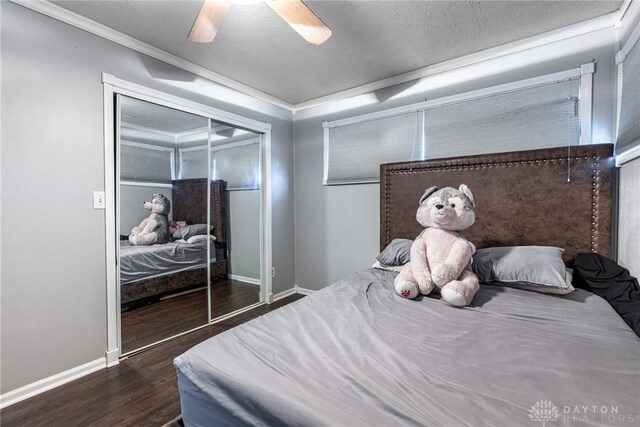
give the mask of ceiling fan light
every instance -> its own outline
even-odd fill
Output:
[[[231,4],[232,3],[236,5],[242,5],[246,6],[250,5],[254,5],[264,0],[231,0]]]

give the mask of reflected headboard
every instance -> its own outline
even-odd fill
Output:
[[[612,256],[612,211],[615,204],[616,173],[612,144],[594,145],[559,148],[470,156],[423,161],[386,164],[380,165],[380,247],[382,251],[393,238],[414,239],[423,229],[415,218],[418,201],[426,188],[433,186],[443,187],[448,186],[457,187],[463,182],[473,191],[476,203],[476,223],[463,234],[479,248],[499,246],[532,245],[558,246],[565,249],[564,259],[570,266],[578,252],[597,252],[606,256]]]
[[[207,186],[207,178],[191,179],[176,180],[172,181],[173,215],[173,219],[180,220],[186,219],[189,224],[207,224],[207,194],[206,190]],[[224,194],[226,183],[222,180],[215,180],[211,182],[211,197],[210,202],[211,208],[210,221],[214,228],[213,232],[217,242],[225,243],[227,230],[226,221],[226,199]]]

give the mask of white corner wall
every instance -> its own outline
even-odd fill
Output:
[[[273,282],[274,294],[292,288],[294,284],[293,195],[293,138],[291,112],[235,91],[12,3],[3,0],[0,4],[1,23],[2,84],[2,156],[1,160],[2,232],[0,394],[105,357],[106,343],[105,212],[92,209],[92,191],[104,189],[103,106],[102,72],[142,85],[253,119],[272,123],[273,262],[278,273]]]
[[[316,290],[333,283],[351,273],[371,266],[379,250],[379,184],[370,184],[339,186],[322,186],[323,160],[323,143],[322,120],[330,121],[413,103],[509,82],[579,67],[595,59],[596,65],[593,93],[593,143],[610,143],[614,141],[615,123],[615,30],[612,26],[607,28],[514,54],[428,77],[422,80],[405,83],[297,112],[294,116],[295,164],[295,194],[296,284],[301,287]],[[423,87],[423,91],[416,91],[414,87]]]
[[[619,191],[620,199],[619,203],[618,246],[618,263],[629,270],[632,276],[640,279],[640,169],[640,158],[625,164],[620,168],[619,184]]]

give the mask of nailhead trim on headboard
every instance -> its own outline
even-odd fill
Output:
[[[591,202],[591,231],[590,248],[591,252],[596,252],[602,244],[609,250],[610,238],[605,242],[600,243],[601,217],[610,222],[612,213],[603,216],[601,200],[601,191],[606,191],[608,203],[606,207],[611,209],[613,193],[613,169],[612,148],[611,144],[587,146],[572,147],[572,152],[581,151],[588,153],[570,156],[562,155],[568,152],[566,148],[558,149],[535,150],[529,151],[433,160],[418,162],[409,162],[381,165],[381,189],[383,194],[382,211],[381,249],[393,239],[391,219],[392,205],[391,195],[393,191],[403,191],[393,187],[393,176],[400,175],[412,175],[432,172],[473,170],[478,169],[505,168],[543,165],[548,163],[569,164],[569,168],[584,165],[585,161],[590,162]],[[601,178],[604,172],[608,178],[608,188],[601,188]],[[499,157],[508,158],[500,161]],[[520,161],[516,157],[523,157]]]

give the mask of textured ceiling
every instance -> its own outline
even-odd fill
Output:
[[[208,119],[206,118],[152,103],[125,96],[121,96],[121,119],[124,133],[127,133],[125,128],[143,130],[142,134],[138,133],[133,139],[142,139],[144,143],[166,146],[174,141],[175,136],[181,132],[198,131],[192,138],[186,137],[180,142],[181,146],[202,145],[206,139],[208,123]],[[255,138],[256,134],[249,131],[233,127],[224,123],[212,120],[211,129],[211,139],[212,145],[220,145]],[[164,138],[158,138],[154,141],[153,130],[174,135],[168,135]],[[144,134],[145,131],[151,131],[151,133]],[[129,140],[132,134],[127,134]]]
[[[178,133],[208,126],[208,121],[206,118],[144,101],[122,96],[121,109],[122,121],[128,124],[141,127],[158,130],[163,132]]]
[[[307,43],[264,3],[249,5],[232,5],[215,40],[209,44],[199,44],[188,41],[187,36],[201,5],[201,1],[74,1],[53,2],[65,8],[263,92],[294,104],[407,72],[579,22],[617,10],[623,1],[342,1],[304,1],[333,31],[332,37],[319,47]]]

